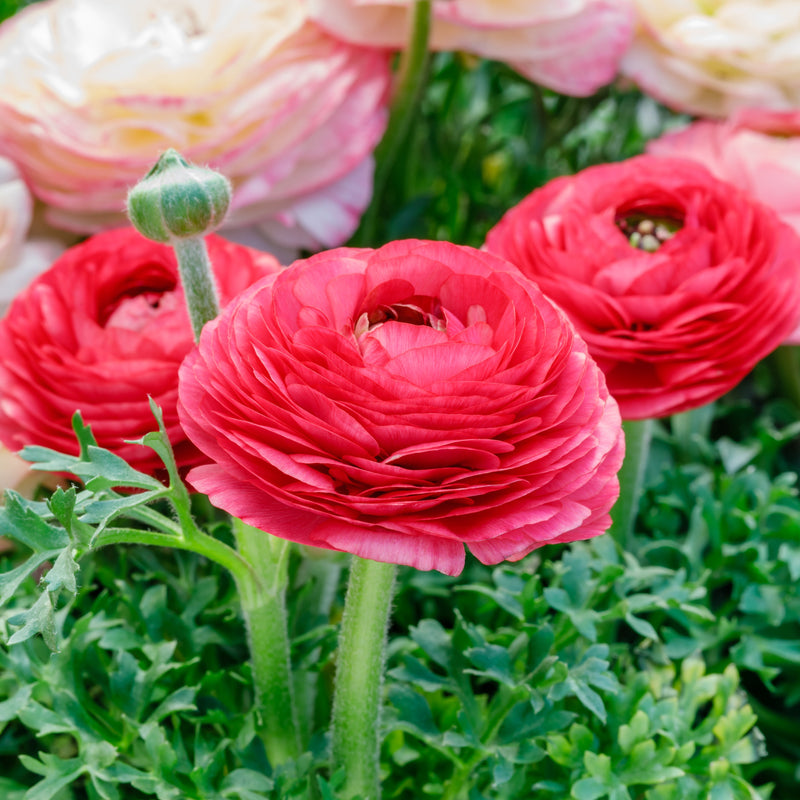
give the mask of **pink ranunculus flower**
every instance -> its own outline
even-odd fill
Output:
[[[8,159],[0,158],[0,318],[5,313],[11,300],[37,275],[48,267],[65,247],[55,238],[39,237],[28,237],[32,219],[32,199],[16,167]]]
[[[690,158],[701,163],[716,176],[741,188],[774,210],[800,234],[800,111],[777,112],[754,109],[745,109],[736,113],[727,121],[697,121],[682,129],[670,132],[647,144],[648,152],[658,156]]]
[[[690,160],[644,155],[621,162],[591,167],[573,175],[555,179],[512,208],[488,234],[485,249],[513,262],[567,313],[605,374],[610,391],[619,403],[623,419],[639,419],[669,415],[708,403],[734,387],[754,366],[792,334],[800,316],[800,238],[771,210]]]
[[[633,28],[633,8],[627,0],[503,0],[433,0],[430,48],[442,51],[459,50],[506,62],[530,80],[565,94],[583,96],[591,94],[614,79],[619,61],[629,44]],[[405,45],[412,0],[307,0],[312,16],[333,33],[350,41],[398,49]]]
[[[588,538],[604,532],[619,489],[616,475],[624,448],[618,409],[586,347],[562,313],[514,267],[491,254],[444,242],[398,241],[376,250],[344,248],[322,253],[254,284],[205,327],[198,347],[186,359],[180,369],[179,412],[183,429],[211,462],[192,469],[187,479],[215,504],[248,523],[286,539],[382,561],[458,574],[465,563],[465,545],[485,564],[519,559],[543,544]]]
[[[169,4],[158,0],[49,0],[28,7],[0,27],[0,150],[15,160],[34,194],[48,205],[48,219],[55,225],[86,233],[124,224],[125,194],[163,151],[172,146],[194,163],[210,164],[231,179],[236,193],[227,227],[261,225],[288,246],[335,246],[351,235],[371,195],[372,151],[385,129],[390,71],[386,51],[345,44],[308,20],[304,4],[286,0],[201,0]]]
[[[716,176],[735,185],[766,205],[771,206],[783,220],[800,233],[800,111],[779,112],[756,109],[744,109],[734,114],[728,121],[698,121],[685,128],[671,132],[647,144],[647,151],[657,156],[690,158],[701,163]],[[800,325],[787,337],[786,344],[800,344]]]
[[[200,455],[186,437],[177,421],[178,366],[195,344],[173,249],[146,239],[129,227],[100,233],[71,248],[15,298],[0,325],[0,443],[15,452],[27,445],[38,445],[73,454],[78,448],[70,422],[74,413],[79,410],[101,446],[111,450],[142,471],[156,473],[163,465],[152,449],[132,442],[155,428],[149,396],[161,406],[166,427],[179,466],[186,467],[200,460]],[[211,235],[206,238],[221,303],[226,302],[260,278],[281,268],[273,257]]]
[[[702,116],[725,117],[743,107],[758,107],[785,110],[800,107],[800,4],[795,0],[718,0],[710,3],[703,0],[634,0],[639,16],[639,24],[632,45],[623,58],[621,69],[645,91],[674,109]]]

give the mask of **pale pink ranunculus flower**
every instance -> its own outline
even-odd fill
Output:
[[[697,121],[684,128],[670,132],[648,143],[647,151],[658,156],[675,156],[692,159],[701,163],[717,177],[734,184],[765,204],[775,209],[782,218],[800,232],[800,111],[774,112],[748,109],[737,113],[725,121]]]
[[[590,95],[614,79],[619,60],[630,42],[633,26],[633,8],[627,0],[494,0],[433,0],[430,48],[439,51],[458,50],[507,63],[530,80],[565,94],[580,96]],[[405,45],[413,0],[307,0],[311,15],[333,33],[350,41],[398,49]]]
[[[49,0],[27,8],[0,27],[0,150],[15,160],[34,194],[48,205],[47,218],[52,224],[85,233],[122,224],[127,189],[143,176],[162,151],[172,146],[193,162],[210,164],[232,180],[236,194],[226,226],[262,225],[289,246],[331,246],[343,242],[354,229],[371,193],[372,151],[384,131],[390,71],[385,50],[353,46],[336,39],[308,19],[304,4],[286,0]]]
[[[32,219],[32,199],[16,167],[8,159],[0,158],[0,318],[4,315],[11,300],[40,273],[50,265],[64,248],[63,244],[55,239],[44,237],[28,237]]]
[[[640,18],[633,43],[622,60],[622,72],[655,98],[676,110],[703,116],[724,117],[741,108],[756,107],[786,110],[800,106],[800,3],[793,0],[634,0]]]
[[[701,163],[717,177],[735,185],[766,205],[771,206],[783,220],[800,233],[800,111],[767,111],[756,109],[744,109],[725,121],[701,120],[654,140],[647,144],[647,151],[657,156],[690,158]],[[800,345],[800,326],[787,338],[787,343]]]

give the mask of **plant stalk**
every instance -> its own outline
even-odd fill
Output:
[[[357,236],[357,242],[365,246],[376,246],[375,235],[381,202],[391,171],[401,147],[409,132],[426,83],[429,60],[428,44],[431,21],[431,0],[416,0],[411,17],[407,45],[402,52],[398,72],[396,88],[392,102],[386,131],[375,151],[375,169],[372,200],[365,214]]]
[[[200,334],[205,323],[215,318],[220,313],[216,287],[205,241],[202,236],[175,240],[172,244],[177,258],[180,276],[192,326],[195,342],[199,341]]]
[[[382,691],[386,654],[386,642],[394,585],[396,566],[353,556],[340,635],[333,705],[332,739],[333,769],[344,768],[345,781],[341,796],[346,799],[358,797],[362,800],[380,800],[379,762]]]
[[[654,424],[652,419],[622,421],[626,445],[626,451],[623,464],[619,472],[620,495],[611,512],[612,522],[609,532],[623,552],[631,549],[634,524],[638,510],[645,474]]]
[[[261,734],[270,763],[275,767],[300,756],[301,748],[294,700],[285,596],[288,583],[288,560],[291,543],[249,526],[237,519],[233,519],[234,531],[239,553],[254,569],[255,577],[237,581],[249,639],[256,704],[261,720]]]

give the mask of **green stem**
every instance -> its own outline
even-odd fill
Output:
[[[800,346],[784,345],[779,347],[770,355],[769,360],[773,369],[773,373],[784,396],[800,408]]]
[[[381,700],[386,652],[386,641],[396,569],[395,565],[353,557],[340,635],[333,705],[332,739],[333,769],[344,768],[345,780],[342,795],[345,800],[358,796],[362,800],[377,800],[380,796],[379,765]]]
[[[256,703],[262,722],[261,734],[269,760],[274,767],[298,757],[301,752],[292,681],[285,595],[288,582],[288,561],[290,543],[247,525],[240,520],[234,518],[233,525],[239,553],[254,568],[256,576],[237,581],[249,638]]]
[[[199,337],[205,323],[215,318],[219,313],[219,305],[210,262],[205,242],[201,235],[193,238],[175,240],[172,244],[176,254],[183,289],[188,309],[195,340],[199,342]]]
[[[642,420],[627,420],[623,422],[626,445],[626,451],[624,461],[619,473],[620,495],[611,512],[612,522],[609,532],[623,551],[629,550],[632,542],[633,528],[639,505],[639,501],[642,489],[654,424],[652,418]]]
[[[385,134],[375,151],[375,170],[372,201],[366,212],[356,240],[365,246],[375,246],[375,234],[381,202],[391,171],[400,149],[411,127],[425,85],[429,60],[428,42],[430,32],[431,0],[416,0],[410,23],[408,45],[402,52],[395,91]]]

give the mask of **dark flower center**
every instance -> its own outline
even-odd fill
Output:
[[[663,244],[674,236],[683,226],[683,218],[677,218],[673,212],[665,212],[657,210],[643,209],[634,211],[618,213],[615,222],[632,247],[648,252],[656,252]]]
[[[394,321],[409,324],[429,327],[439,330],[446,330],[446,320],[439,298],[426,296],[412,296],[401,302],[390,304],[381,304],[369,311],[363,312],[358,319],[355,326],[355,333],[358,337],[389,321]]]
[[[136,317],[143,325],[147,318],[157,315],[165,295],[175,292],[176,284],[173,277],[164,275],[148,275],[139,284],[117,286],[114,296],[107,299],[101,296],[98,321],[102,327],[117,325],[124,320],[128,320],[123,326],[128,327],[131,321],[128,317]],[[131,276],[131,284],[135,277]]]

